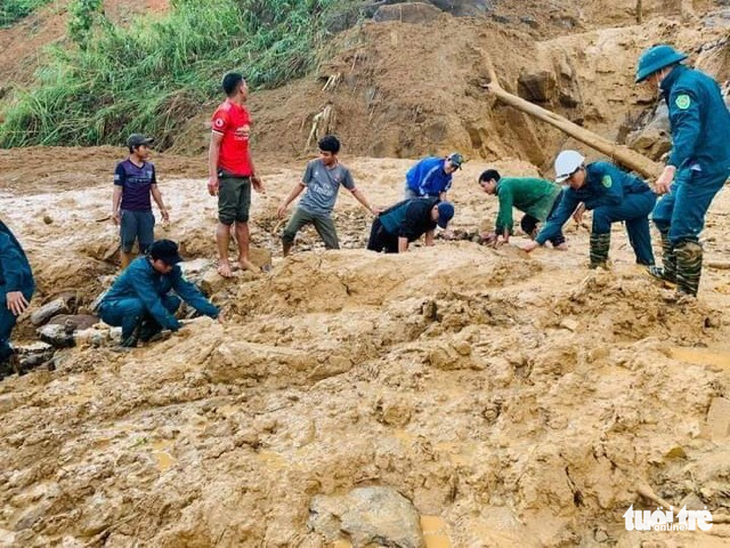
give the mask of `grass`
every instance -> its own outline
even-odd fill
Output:
[[[5,28],[10,26],[19,20],[29,15],[38,8],[50,3],[51,0],[0,0],[0,28]]]
[[[5,121],[0,127],[0,147],[43,145],[90,145],[123,143],[130,132],[154,134],[161,148],[171,145],[174,137],[203,104],[215,97],[221,97],[220,80],[225,71],[238,70],[245,75],[251,88],[274,87],[302,75],[312,67],[326,35],[324,23],[327,12],[338,0],[172,0],[170,12],[156,19],[140,18],[126,28],[116,27],[99,14],[83,46],[55,47],[50,50],[49,63],[38,72],[38,86],[17,94],[5,110]]]

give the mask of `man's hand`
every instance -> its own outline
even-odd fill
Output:
[[[258,176],[254,175],[251,178],[251,183],[254,190],[258,193],[266,194],[266,190],[262,180]]]
[[[480,234],[480,243],[487,245],[495,245],[497,240],[497,234],[494,232],[484,232]]]
[[[121,221],[121,216],[119,211],[116,211],[112,212],[111,217],[112,220],[115,225],[119,225]]]
[[[522,246],[521,247],[525,252],[529,253],[533,251],[535,249],[541,245],[537,243],[537,242],[533,240],[528,242]]]
[[[376,217],[380,215],[384,210],[383,208],[379,208],[375,206],[371,205],[369,208],[370,212]]]
[[[220,324],[224,324],[226,323],[226,319],[223,311],[220,311],[218,315],[217,320]]]
[[[583,216],[586,210],[585,204],[581,202],[577,207],[573,214],[573,218],[576,223],[581,224],[583,219]]]
[[[168,209],[163,207],[163,208],[160,209],[160,211],[162,218],[165,223],[169,222],[169,213]]]
[[[209,177],[208,186],[208,191],[211,196],[217,196],[219,191],[219,180],[217,175]]]
[[[11,292],[7,292],[6,297],[7,308],[16,316],[18,316],[24,312],[28,308],[29,303],[24,296],[21,291],[13,291]]]
[[[289,205],[285,203],[281,203],[277,210],[277,215],[279,219],[283,219],[285,215],[286,211]]]
[[[676,171],[675,166],[667,165],[664,169],[662,173],[655,183],[655,192],[659,195],[663,195],[669,193],[673,182]]]

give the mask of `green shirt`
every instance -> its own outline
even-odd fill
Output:
[[[547,180],[536,178],[501,178],[496,187],[496,193],[499,200],[499,212],[496,223],[496,234],[502,234],[506,229],[512,235],[514,222],[512,212],[513,207],[537,219],[542,222],[546,221],[553,207],[555,200],[561,191],[561,187]]]

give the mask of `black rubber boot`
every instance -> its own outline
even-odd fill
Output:
[[[607,263],[610,245],[610,233],[600,234],[591,233],[590,240],[590,263],[589,268],[594,269],[601,267],[602,268],[607,268]]]
[[[696,297],[700,282],[703,258],[703,251],[702,247],[698,242],[692,241],[684,241],[675,247],[674,251],[676,259],[676,272],[677,288],[678,292]]]

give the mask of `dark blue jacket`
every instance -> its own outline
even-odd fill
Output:
[[[406,175],[406,181],[408,188],[421,197],[429,196],[437,197],[441,192],[446,192],[450,189],[452,182],[452,175],[444,172],[445,158],[428,157],[421,160],[408,171]]]
[[[35,285],[30,264],[20,244],[14,235],[4,223],[0,220],[0,285],[3,300],[7,292],[20,291],[24,293],[31,293],[35,290]]]
[[[406,238],[411,242],[416,240],[427,232],[435,230],[438,223],[432,219],[431,213],[434,206],[439,203],[439,199],[423,198],[417,198],[402,201],[389,208],[380,214],[378,218],[384,229],[391,235]]]
[[[730,168],[730,116],[717,83],[713,78],[701,72],[682,65],[676,65],[661,83],[662,94],[668,105],[673,147],[667,164],[680,168],[691,167],[698,165],[701,171],[712,174],[723,172]]]
[[[193,284],[184,279],[179,265],[175,265],[169,274],[162,274],[156,271],[147,257],[139,257],[133,261],[114,283],[99,305],[102,309],[107,303],[132,298],[140,299],[146,310],[163,327],[174,331],[180,329],[180,324],[176,318],[168,312],[160,298],[173,290],[187,303],[201,313],[214,318],[218,317],[219,309],[210,303]]]
[[[556,210],[537,236],[535,240],[541,245],[557,235],[563,225],[572,215],[579,203],[583,202],[587,210],[592,210],[600,207],[621,205],[625,195],[652,192],[647,183],[640,178],[623,171],[611,163],[603,160],[586,165],[586,182],[578,191],[571,188],[565,189],[563,196]]]

